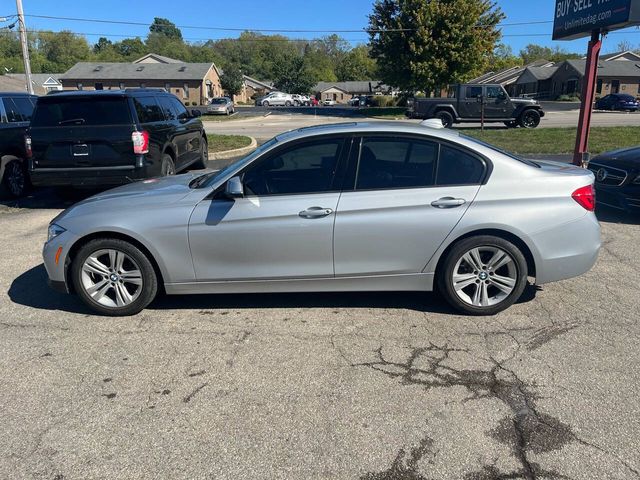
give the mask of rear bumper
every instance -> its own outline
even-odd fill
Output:
[[[61,186],[80,187],[115,186],[130,183],[153,176],[147,168],[143,168],[126,167],[126,168],[97,168],[93,169],[85,168],[70,169],[72,168],[58,169],[53,168],[43,169],[31,169],[29,171],[31,182],[34,186],[48,186],[57,187]]]

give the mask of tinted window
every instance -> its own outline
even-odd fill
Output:
[[[143,124],[155,122],[164,121],[164,116],[160,107],[154,97],[151,96],[147,97],[140,97],[134,98],[134,104],[136,109],[139,122]]]
[[[630,95],[626,95],[622,94],[624,95],[619,95],[618,98],[623,101],[635,101],[635,98]]]
[[[167,120],[177,120],[177,113],[174,107],[170,97],[162,96],[158,98],[158,100],[162,110]]]
[[[438,164],[436,181],[437,185],[472,185],[481,183],[484,175],[484,164],[477,158],[461,150],[456,149],[443,145],[440,150],[440,155]]]
[[[489,86],[491,87],[487,87],[487,98],[494,99],[500,98],[504,96],[504,94],[502,88],[493,86]]]
[[[436,144],[417,140],[404,140],[377,138],[364,138],[362,145],[356,183],[357,190],[430,187],[434,182],[434,169],[438,148]]]
[[[16,107],[20,115],[26,122],[31,120],[34,108],[32,101],[26,97],[14,97],[13,100]]]
[[[248,194],[259,195],[277,195],[327,192],[332,190],[332,185],[339,158],[342,143],[343,139],[331,139],[302,144],[286,149],[261,160],[244,174],[244,184]]]
[[[19,112],[17,107],[14,102],[12,98],[6,98],[2,99],[6,113],[8,122],[21,122],[26,121]]]
[[[466,98],[478,98],[482,96],[482,89],[481,85],[476,87],[467,87],[466,90]]]
[[[189,118],[189,115],[187,110],[183,104],[177,99],[175,98],[171,98],[171,101],[174,107],[174,109],[177,115],[177,118],[181,120]]]
[[[123,125],[132,123],[127,99],[122,97],[107,98],[89,97],[74,97],[54,96],[50,97],[44,97],[40,99],[32,121],[32,127],[46,127],[68,125],[86,125],[90,126],[103,125]]]

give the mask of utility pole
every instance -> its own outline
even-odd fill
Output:
[[[27,33],[25,24],[22,4],[22,0],[16,0],[19,28],[20,38],[22,49],[24,64],[26,85],[28,93],[34,94],[31,72],[30,59],[29,55]]]

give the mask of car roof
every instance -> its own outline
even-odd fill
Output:
[[[146,94],[147,95],[151,94],[170,95],[170,94],[161,88],[155,89],[149,89],[138,88],[134,89],[126,89],[122,90],[118,89],[110,90],[74,90],[54,91],[47,94],[47,97],[71,97],[94,96],[114,97],[121,96],[134,96]]]
[[[0,96],[5,97],[37,97],[36,95],[28,93],[29,92],[1,92],[0,90]]]

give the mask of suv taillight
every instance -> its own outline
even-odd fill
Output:
[[[577,190],[572,194],[572,198],[579,204],[588,211],[592,212],[595,211],[596,203],[596,194],[595,189],[593,185],[587,185],[589,186],[582,187]]]
[[[26,156],[28,159],[32,158],[33,154],[32,147],[32,141],[30,136],[29,135],[25,135],[25,150]]]
[[[132,133],[132,138],[134,153],[138,155],[145,154],[149,153],[149,132],[145,131],[140,132],[136,131]]]

